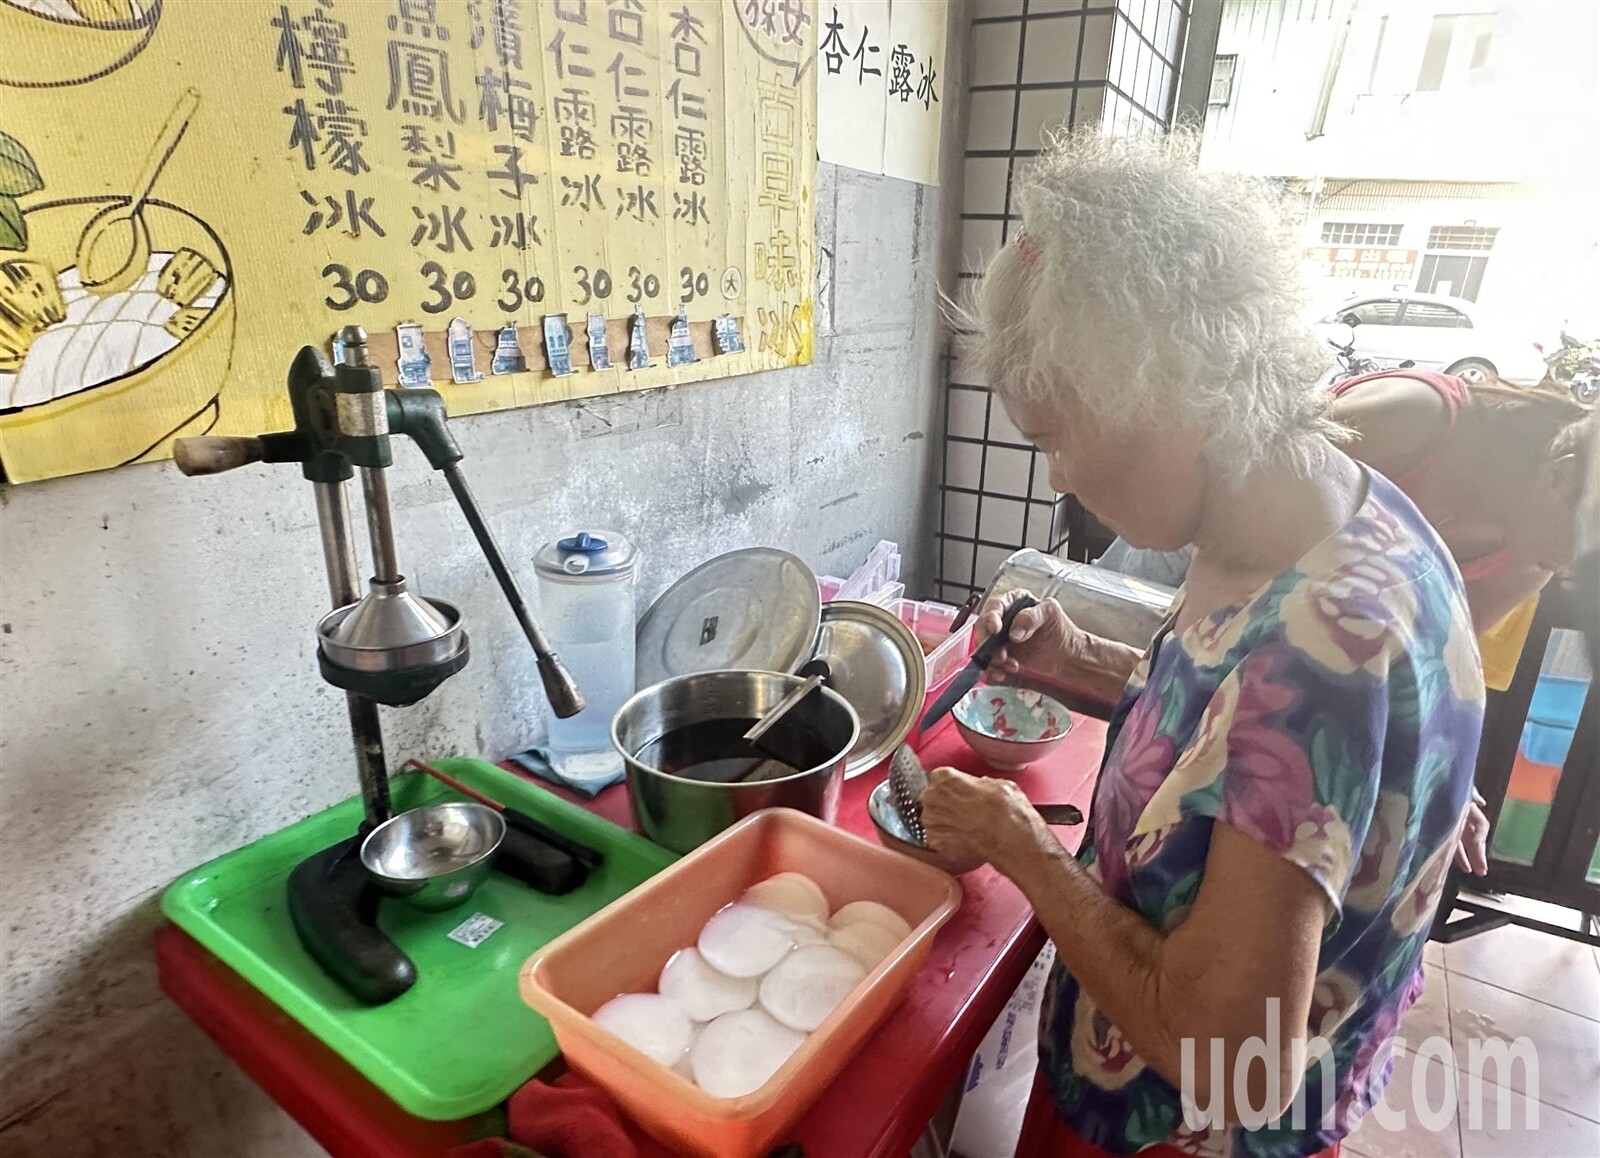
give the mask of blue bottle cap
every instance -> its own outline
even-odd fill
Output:
[[[627,538],[614,532],[580,531],[545,544],[534,557],[535,567],[544,574],[561,577],[614,575],[621,572],[631,572],[635,569],[637,550]]]

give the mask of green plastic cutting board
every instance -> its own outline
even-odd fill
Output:
[[[305,857],[354,833],[363,816],[357,796],[191,871],[165,891],[161,908],[171,920],[233,968],[410,1113],[426,1119],[445,1120],[471,1116],[500,1102],[560,1052],[547,1022],[520,1000],[518,970],[532,952],[673,862],[675,855],[484,761],[452,757],[434,764],[465,783],[604,852],[605,860],[580,889],[564,896],[549,897],[497,872],[463,906],[441,913],[420,913],[392,900],[383,903],[380,924],[417,965],[418,981],[405,995],[385,1005],[368,1008],[347,995],[305,953],[290,922],[284,891],[289,871]],[[394,777],[391,788],[395,812],[459,795],[419,772]],[[478,912],[505,923],[474,950],[448,938],[447,934]]]

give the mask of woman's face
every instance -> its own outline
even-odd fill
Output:
[[[1072,494],[1103,523],[1138,548],[1174,551],[1192,542],[1198,529],[1207,487],[1207,472],[1201,450],[1204,439],[1195,433],[1151,426],[1110,429],[1102,426],[1064,389],[1053,403],[1043,404],[1004,400],[1006,411],[1021,433],[1047,458],[1050,485],[1059,493]]]

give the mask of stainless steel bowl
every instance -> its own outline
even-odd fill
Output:
[[[684,728],[717,720],[757,720],[804,680],[797,676],[759,671],[708,671],[674,677],[639,691],[620,708],[612,721],[612,742],[624,761],[628,790],[639,827],[651,840],[678,853],[687,853],[752,812],[771,807],[790,807],[832,823],[836,815],[846,761],[859,736],[860,722],[849,702],[829,688],[820,687],[783,717],[808,730],[834,754],[820,764],[786,777],[745,783],[716,783],[682,777],[640,762],[639,753],[660,738]]]
[[[474,802],[446,802],[419,807],[395,816],[372,831],[361,844],[361,860],[370,877],[381,889],[426,912],[446,910],[465,901],[476,891],[491,870],[493,857],[503,838],[506,824],[498,811]]]
[[[881,844],[886,847],[953,875],[960,875],[980,867],[984,862],[980,859],[960,861],[944,856],[916,840],[907,827],[894,802],[890,783],[886,781],[877,786],[869,795],[867,809]]]

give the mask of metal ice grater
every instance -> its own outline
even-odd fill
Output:
[[[890,766],[889,779],[895,805],[909,833],[917,844],[926,844],[926,838],[921,819],[920,797],[928,785],[928,777],[916,754],[906,745],[902,744],[893,755]]]

